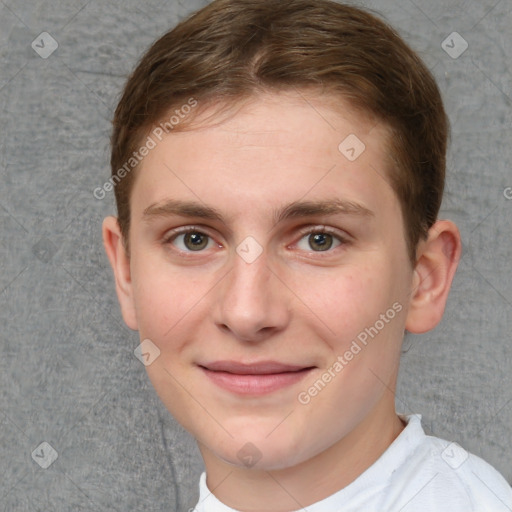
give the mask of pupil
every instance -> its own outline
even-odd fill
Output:
[[[323,233],[310,234],[310,246],[314,249],[316,249],[320,251],[324,251],[329,249],[332,245],[332,235],[327,234]]]
[[[207,237],[202,234],[197,232],[187,233],[184,240],[185,244],[189,249],[194,250],[199,250],[203,248],[207,245]]]

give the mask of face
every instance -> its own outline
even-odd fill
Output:
[[[124,313],[128,323],[157,346],[161,354],[146,370],[160,398],[174,416],[215,458],[242,466],[250,455],[263,470],[291,467],[315,456],[356,432],[367,418],[394,413],[394,388],[412,278],[399,203],[386,177],[388,158],[385,126],[357,114],[337,98],[335,111],[327,98],[289,93],[255,97],[217,123],[167,135],[144,159],[133,188],[130,240],[130,296],[134,314]]]

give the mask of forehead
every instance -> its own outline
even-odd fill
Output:
[[[169,133],[159,140],[153,135],[156,145],[142,161],[133,192],[133,213],[141,212],[150,205],[175,196],[202,202],[213,201],[236,214],[236,208],[269,208],[281,200],[291,202],[307,195],[307,199],[329,195],[344,195],[345,199],[364,204],[367,200],[379,208],[391,199],[397,202],[388,182],[386,170],[391,161],[387,150],[389,133],[386,126],[367,115],[362,114],[338,97],[316,95],[302,91],[259,95],[220,110],[221,105],[211,105],[198,114],[184,130]],[[229,192],[233,196],[226,202]]]

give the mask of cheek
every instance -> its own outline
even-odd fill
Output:
[[[333,345],[338,345],[342,348],[345,343],[352,338],[371,321],[373,324],[384,306],[388,307],[389,285],[385,278],[385,274],[374,264],[345,267],[342,272],[333,272],[331,268],[329,272],[302,275],[296,286],[299,291],[297,294],[313,315],[308,315],[322,333],[322,337],[331,340]]]
[[[176,339],[175,333],[178,327],[199,307],[209,288],[209,282],[200,276],[191,268],[173,270],[171,266],[161,258],[154,257],[150,254],[133,255],[132,276],[137,319],[141,337],[158,340],[162,343],[166,343]]]
[[[366,395],[379,396],[383,391],[383,382],[389,383],[399,358],[404,321],[403,287],[397,278],[396,269],[387,258],[374,259],[366,264],[354,265],[335,275],[330,275],[321,280],[317,275],[310,280],[306,277],[303,281],[303,291],[307,306],[315,315],[309,315],[309,329],[314,330],[318,338],[323,340],[327,349],[323,359],[324,370],[331,368],[335,376],[330,392],[337,396],[332,402],[343,403],[345,408],[353,408],[359,399],[363,401]]]
[[[387,390],[393,388],[393,380],[400,354],[405,309],[388,259],[387,264],[360,265],[329,279],[330,284],[323,293],[309,294],[312,302],[308,305],[317,312],[321,320],[313,320],[317,335],[323,339],[328,346],[328,353],[324,353],[323,369],[304,386],[303,390],[315,405],[318,417],[329,415],[334,410],[344,410],[345,427],[349,430],[362,419]],[[328,382],[323,392],[324,386],[318,379]]]

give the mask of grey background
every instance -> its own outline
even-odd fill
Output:
[[[206,3],[200,0],[152,0],[144,3],[133,0],[5,0],[0,2],[0,337],[0,511],[105,511],[110,510],[185,511],[196,503],[202,463],[193,439],[174,421],[156,397],[142,364],[132,355],[139,338],[122,324],[109,265],[102,247],[100,229],[103,216],[115,212],[112,193],[100,202],[91,193],[108,178],[110,120],[126,76],[152,40],[176,24],[184,15]],[[407,335],[396,400],[399,412],[422,412],[426,431],[457,442],[494,465],[512,483],[512,282],[510,265],[512,200],[505,199],[504,190],[512,185],[512,83],[511,78],[512,0],[387,0],[362,3],[382,13],[423,57],[438,79],[453,126],[443,216],[457,221],[464,240],[464,252],[442,324],[428,335]],[[47,469],[40,468],[30,455],[43,440],[56,449],[59,458]],[[59,47],[47,60],[40,57],[30,45],[45,30],[58,41]],[[453,60],[440,44],[455,30],[470,44],[466,52]]]

